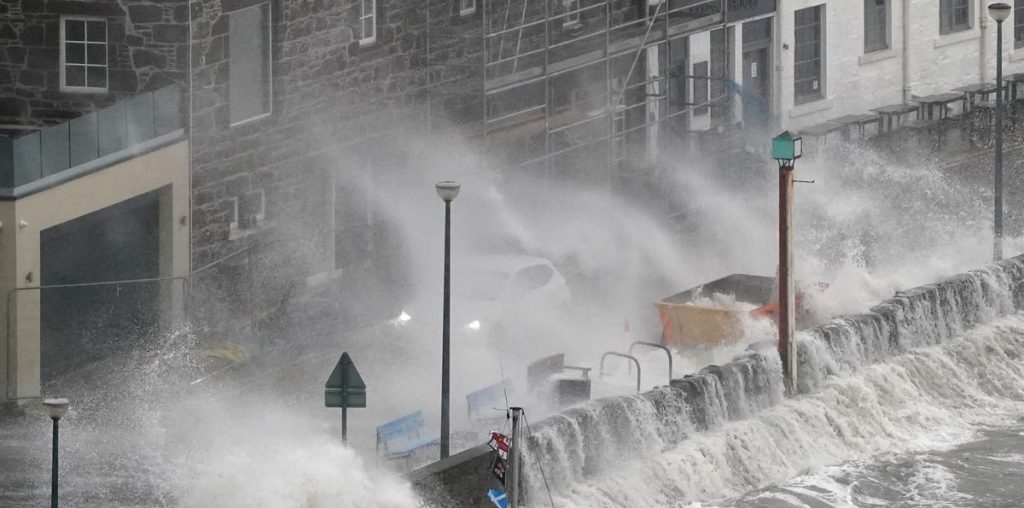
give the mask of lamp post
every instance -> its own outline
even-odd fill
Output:
[[[794,331],[795,303],[792,258],[790,247],[792,232],[792,213],[794,170],[794,161],[802,156],[802,138],[794,135],[787,130],[772,139],[772,156],[779,164],[779,234],[778,299],[779,306],[778,327],[779,341],[778,346],[786,388],[791,393],[795,392],[797,374],[796,369],[796,349],[793,335]]]
[[[997,81],[995,125],[994,212],[994,261],[1000,261],[1003,256],[1003,148],[1003,97],[1002,54],[1002,24],[1009,16],[1011,12],[1011,5],[1001,2],[988,5],[989,16],[997,22],[997,42],[996,83]]]
[[[452,181],[443,181],[436,184],[436,191],[438,195],[445,203],[444,275],[442,335],[442,365],[441,400],[440,459],[449,457],[450,443],[450,256],[451,202],[458,196],[460,189],[460,183]]]
[[[52,460],[51,483],[51,508],[58,508],[58,453],[59,431],[59,420],[68,412],[69,401],[66,399],[45,399],[43,405],[47,414],[52,419]]]

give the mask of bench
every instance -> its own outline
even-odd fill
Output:
[[[440,437],[421,436],[421,430],[425,423],[422,411],[418,411],[376,427],[376,449],[378,456],[388,459],[408,458],[421,449],[440,444]]]
[[[589,400],[590,396],[591,381],[589,377],[590,368],[577,366],[565,365],[564,354],[555,354],[540,359],[527,366],[527,379],[528,389],[531,393],[548,392],[541,394],[558,407],[564,407]],[[565,375],[566,370],[575,374],[571,376]]]
[[[466,395],[467,411],[467,415],[470,420],[479,421],[505,420],[504,413],[492,417],[486,416],[496,408],[507,408],[506,394],[510,385],[509,379],[504,381],[491,385]]]

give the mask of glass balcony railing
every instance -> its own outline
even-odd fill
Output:
[[[182,93],[179,86],[172,85],[151,92],[147,92],[118,102],[106,108],[69,121],[16,137],[0,137],[0,188],[12,189],[124,150],[183,128]]]

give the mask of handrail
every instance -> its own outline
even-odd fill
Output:
[[[656,348],[663,350],[666,354],[668,358],[669,374],[669,380],[671,381],[673,374],[673,360],[670,349],[661,344],[642,341],[636,341],[631,344],[628,351],[631,356],[635,346],[644,346]]]
[[[621,353],[613,352],[607,352],[602,355],[600,366],[600,376],[603,378],[605,374],[604,367],[605,361],[608,356],[615,356],[628,359],[635,363],[637,367],[637,373],[636,390],[638,394],[641,389],[641,369],[639,361],[633,356]]]

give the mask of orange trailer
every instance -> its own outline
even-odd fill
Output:
[[[665,345],[681,349],[702,348],[739,340],[743,335],[743,320],[746,315],[757,319],[776,318],[778,310],[773,277],[744,274],[734,274],[687,290],[655,302],[662,326],[663,333],[662,340]],[[709,296],[715,294],[729,295],[739,302],[757,305],[753,310],[729,309],[696,304],[695,300],[701,296]],[[803,306],[803,295],[798,291],[796,300],[798,329],[807,321],[807,313]]]

